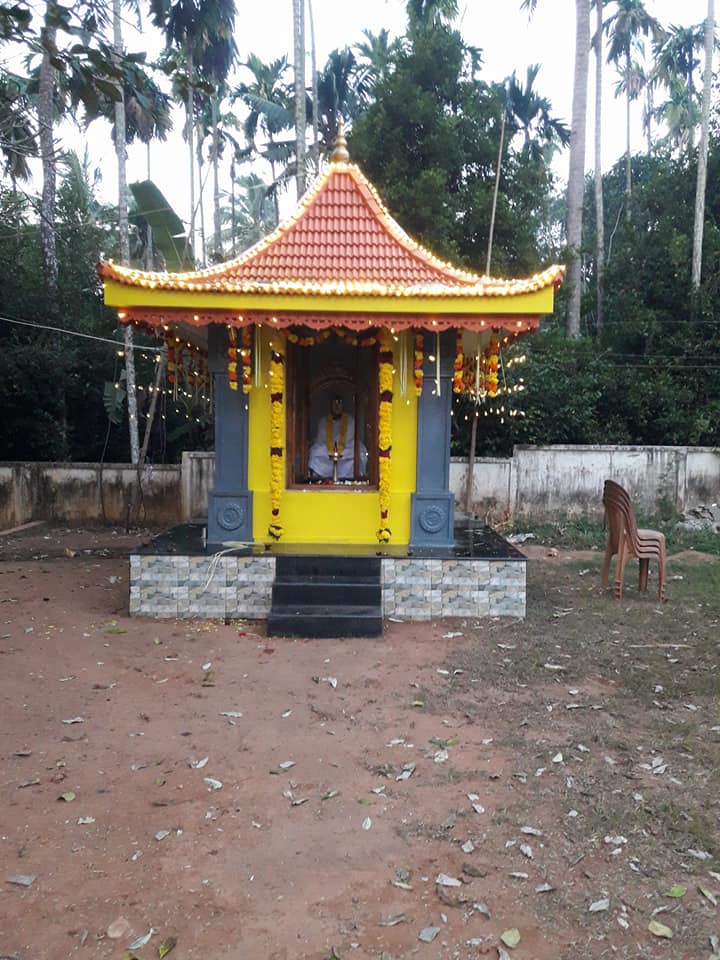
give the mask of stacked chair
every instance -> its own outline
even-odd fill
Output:
[[[639,563],[639,590],[643,592],[647,591],[649,563],[652,558],[658,561],[659,599],[662,603],[665,598],[666,558],[666,546],[664,534],[658,531],[637,528],[630,498],[627,492],[620,484],[608,479],[604,484],[603,500],[608,531],[608,541],[602,569],[601,585],[604,590],[607,586],[612,556],[617,555],[614,591],[616,599],[621,599],[625,565],[628,559],[637,559]]]

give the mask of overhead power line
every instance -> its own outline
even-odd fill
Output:
[[[110,344],[116,347],[122,347],[124,351],[124,341],[110,339],[54,326],[39,323],[0,315],[0,321],[4,321],[10,323],[79,337],[91,340]],[[149,352],[162,353],[163,347],[141,345],[143,346],[135,346],[135,350],[141,350]]]

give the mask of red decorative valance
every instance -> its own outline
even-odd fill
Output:
[[[159,311],[151,308],[135,307],[126,309],[117,314],[123,323],[134,322],[154,328],[184,324],[191,327],[204,327],[215,323],[239,328],[254,324],[280,329],[299,326],[319,330],[341,327],[356,331],[378,328],[397,330],[410,329],[424,329],[430,331],[461,329],[479,332],[491,330],[523,333],[538,330],[540,319],[539,315],[497,314],[442,314],[433,316],[425,314],[382,314],[285,312],[272,314],[262,311],[248,311],[241,314],[224,310],[198,312],[180,309]]]

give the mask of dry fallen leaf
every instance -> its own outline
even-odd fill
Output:
[[[671,929],[655,920],[651,920],[648,926],[648,931],[659,938],[672,939],[673,933]]]
[[[147,934],[143,935],[130,944],[128,948],[131,951],[135,950],[140,949],[146,945],[149,941],[154,933],[154,929],[151,927]]]
[[[159,945],[158,950],[158,955],[160,960],[173,950],[177,943],[177,941],[175,937],[170,936],[165,938]]]
[[[35,875],[15,875],[7,878],[7,882],[17,886],[30,887],[33,883],[35,879]]]
[[[458,879],[443,873],[440,873],[436,878],[436,884],[449,887],[458,887],[462,886],[462,882]]]
[[[124,917],[119,917],[108,926],[107,933],[108,938],[113,939],[119,939],[125,936],[130,931],[130,922]]]
[[[687,887],[681,884],[675,884],[667,891],[665,895],[672,898],[681,898],[685,895],[687,891]]]
[[[609,898],[604,898],[599,900],[592,903],[589,908],[589,912],[601,912],[609,910],[610,902]]]
[[[717,906],[718,903],[716,895],[706,887],[702,885],[698,885],[698,890],[704,898],[705,897],[713,906]]]

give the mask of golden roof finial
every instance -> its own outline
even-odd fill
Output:
[[[339,118],[338,123],[337,134],[333,151],[331,158],[331,162],[336,163],[349,161],[349,153],[347,149],[347,142],[344,133],[344,126],[343,119]]]

